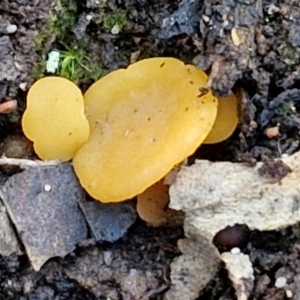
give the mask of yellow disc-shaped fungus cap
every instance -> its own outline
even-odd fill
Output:
[[[125,200],[142,193],[147,188],[164,177],[172,168],[194,152],[204,140],[213,126],[217,112],[218,102],[211,92],[204,94],[198,90],[208,81],[205,73],[174,58],[152,58],[139,61],[129,66],[126,70],[122,69],[112,72],[99,80],[88,89],[84,96],[86,111],[86,115],[90,125],[90,136],[88,141],[76,154],[73,160],[75,171],[82,185],[91,196],[103,202],[116,202]]]
[[[217,115],[215,123],[212,129],[209,134],[206,138],[203,143],[206,144],[213,144],[221,142],[225,140],[231,136],[236,128],[238,124],[238,103],[237,99],[233,93],[228,96],[218,97],[219,103]]]
[[[166,223],[168,218],[167,208],[169,201],[169,186],[164,184],[164,180],[161,180],[156,183],[150,187],[146,189],[143,193],[137,196],[137,212],[140,218],[153,226],[160,226]]]
[[[61,161],[67,161],[71,159],[79,148],[88,140],[89,132],[89,125],[84,113],[84,105],[83,96],[79,88],[73,83],[65,78],[57,77],[45,77],[35,82],[30,89],[27,96],[27,106],[22,119],[22,126],[25,136],[34,142],[34,147],[35,151],[39,157],[45,160],[57,159]]]

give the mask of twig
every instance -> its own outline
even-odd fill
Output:
[[[215,59],[211,67],[211,72],[210,72],[208,80],[205,86],[205,88],[210,89],[212,86],[213,82],[218,76],[221,66],[222,58],[219,56],[215,56]]]
[[[139,299],[142,300],[149,300],[150,297],[154,296],[163,292],[169,288],[169,285],[165,284],[163,285],[157,289],[153,289],[148,292],[147,293],[146,295],[142,296],[143,297]]]
[[[61,162],[57,160],[46,161],[34,160],[24,159],[12,158],[8,158],[4,156],[1,156],[0,159],[0,165],[11,165],[18,166],[23,169],[26,169],[31,167],[35,167],[52,166],[60,164]]]

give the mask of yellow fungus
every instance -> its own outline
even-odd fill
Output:
[[[230,94],[232,95],[222,97],[218,97],[219,103],[217,115],[215,123],[212,129],[209,134],[206,138],[203,143],[206,144],[211,144],[218,143],[225,140],[231,136],[236,128],[238,123],[238,103],[237,99],[234,94]]]
[[[167,211],[168,207],[169,199],[169,186],[164,184],[164,180],[160,180],[160,181],[156,183],[147,189],[141,194],[137,196],[137,212],[141,219],[153,226],[160,226],[166,224],[168,217]]]
[[[22,119],[22,125],[24,133],[30,140],[34,142],[34,147],[35,151],[39,157],[45,160],[57,159],[61,161],[67,161],[71,159],[79,148],[87,141],[89,133],[89,125],[84,115],[84,105],[82,93],[76,85],[67,79],[59,77],[45,77],[34,83],[30,89],[27,96],[27,106]]]
[[[125,200],[142,193],[146,189],[161,179],[177,164],[193,153],[206,138],[213,126],[217,113],[218,101],[210,91],[202,94],[201,89],[208,79],[204,72],[173,58],[152,58],[139,61],[131,65],[126,69],[121,69],[110,73],[93,84],[84,95],[85,111],[90,127],[90,134],[88,142],[81,147],[74,157],[73,162],[75,171],[82,185],[91,196],[103,202],[116,202]]]

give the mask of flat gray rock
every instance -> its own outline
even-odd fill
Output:
[[[137,216],[132,202],[124,202],[120,203],[112,204],[103,203],[95,201],[83,201],[85,202],[80,202],[80,206],[91,229],[91,231],[96,241],[104,241],[113,242],[117,240],[123,236],[126,232],[129,227],[135,222]]]
[[[180,4],[178,10],[174,12],[171,16],[166,17],[163,21],[162,28],[157,34],[158,38],[167,39],[177,35],[184,34],[190,35],[195,33],[198,30],[199,22],[198,10],[199,6],[199,1],[191,0],[183,0]]]
[[[1,240],[0,247],[0,255],[4,256],[8,256],[14,253],[21,254],[22,252],[20,249],[19,244],[14,231],[12,227],[12,225],[7,214],[5,206],[0,202],[0,242]]]
[[[54,167],[42,167],[29,169],[21,173],[15,175],[8,179],[3,187],[3,200],[12,221],[15,225],[18,234],[25,247],[26,251],[34,269],[39,270],[44,263],[49,259],[57,256],[62,257],[74,250],[77,244],[87,237],[87,227],[83,215],[78,206],[79,201],[83,200],[85,196],[84,192],[77,179],[70,164],[62,164]]]

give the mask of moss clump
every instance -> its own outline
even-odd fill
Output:
[[[127,22],[126,13],[125,11],[117,11],[106,14],[103,18],[103,20],[102,24],[103,28],[112,32],[113,33],[118,33],[123,29]]]
[[[83,49],[78,47],[71,47],[64,51],[60,51],[60,59],[58,69],[56,73],[58,75],[66,78],[76,83],[83,82],[89,79],[96,80],[100,78],[102,74],[103,68],[101,63],[95,64],[93,61],[93,64],[91,60]]]
[[[40,34],[36,41],[36,50],[44,59],[37,63],[33,72],[34,76],[36,80],[47,74],[46,67],[46,62],[47,54],[52,50],[59,52],[59,63],[56,72],[52,74],[64,77],[78,84],[96,80],[100,78],[103,70],[101,61],[93,59],[88,51],[85,39],[79,41],[75,39],[71,29],[76,25],[80,14],[78,7],[75,0],[56,0],[56,4],[50,14],[48,23]]]
[[[49,20],[44,29],[39,35],[36,41],[36,51],[42,51],[45,44],[50,39],[55,39],[60,41],[64,40],[66,36],[74,25],[76,21],[77,7],[75,1],[71,0],[56,0],[56,4],[50,13]]]

